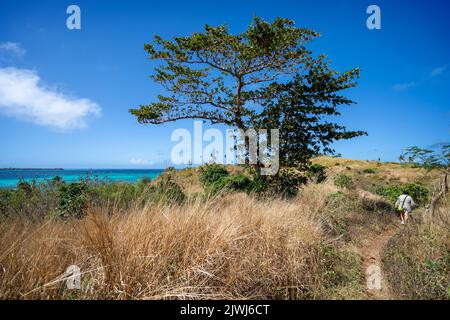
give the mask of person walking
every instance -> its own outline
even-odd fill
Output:
[[[409,213],[410,215],[412,211],[416,206],[416,205],[414,201],[410,195],[406,192],[403,192],[397,199],[396,204],[395,202],[395,207],[400,214],[401,222],[401,224],[406,224],[408,219]]]

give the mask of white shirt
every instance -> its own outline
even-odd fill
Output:
[[[412,198],[408,195],[405,195],[403,194],[399,196],[395,204],[396,207],[399,206],[406,210],[410,213],[416,206],[416,205]]]

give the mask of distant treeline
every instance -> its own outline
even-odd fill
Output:
[[[65,169],[61,168],[0,168],[0,171],[48,171],[52,170],[52,171],[56,170],[58,171],[62,171]]]

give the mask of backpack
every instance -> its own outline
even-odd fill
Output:
[[[402,204],[400,205],[401,204],[396,205],[396,208],[395,208],[397,212],[402,213],[405,209],[404,210],[404,205],[406,201],[406,200],[408,197],[408,195],[406,195],[404,199]]]

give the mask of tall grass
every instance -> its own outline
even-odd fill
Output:
[[[450,197],[447,195],[441,202],[436,214],[434,221],[426,222],[419,218],[417,214],[413,215],[414,219],[408,226],[396,234],[390,241],[383,255],[383,263],[393,292],[397,298],[408,299],[450,299],[450,219]]]
[[[152,203],[144,207],[131,208],[125,213],[117,213],[113,209],[91,208],[85,218],[64,220],[55,219],[34,223],[18,218],[8,219],[0,224],[0,298],[41,299],[98,299],[208,299],[223,298],[227,299],[276,298],[318,298],[327,296],[329,284],[326,274],[345,272],[341,267],[335,265],[335,251],[328,242],[322,230],[322,223],[316,212],[323,197],[304,193],[303,200],[290,201],[280,200],[262,201],[243,194],[228,195],[205,201],[190,199],[184,204],[170,206]],[[70,264],[80,266],[82,274],[82,290],[68,290],[60,277]]]
[[[372,237],[393,225],[392,204],[382,197],[363,190],[357,179],[351,188],[338,188],[331,177],[322,183],[309,183],[293,198],[285,199],[240,193],[227,194],[226,189],[214,194],[192,192],[185,195],[181,189],[173,184],[179,177],[174,175],[173,179],[162,179],[153,185],[102,185],[91,188],[83,216],[61,215],[60,198],[67,195],[57,188],[37,189],[30,193],[8,192],[0,221],[0,299],[271,299],[366,298],[360,248]],[[438,213],[444,222],[430,227],[415,220],[395,236],[385,253],[384,268],[395,297],[421,298],[445,298],[448,279],[449,252],[448,221],[448,198]],[[62,276],[70,265],[78,265],[82,273],[81,290],[68,289]]]

